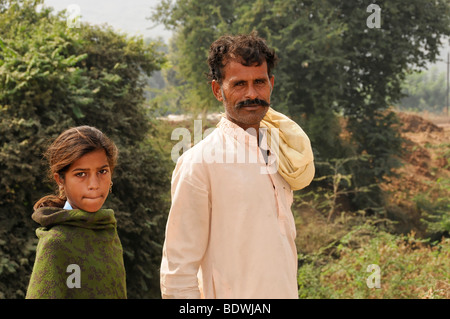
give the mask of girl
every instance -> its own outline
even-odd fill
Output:
[[[36,231],[39,241],[36,253],[36,258],[27,292],[26,298],[126,298],[125,272],[122,247],[117,232],[114,211],[102,208],[112,186],[111,176],[117,161],[118,151],[113,142],[97,129],[89,126],[82,126],[66,130],[54,141],[45,154],[50,164],[50,176],[59,186],[59,195],[45,196],[35,204],[32,219],[41,225]]]

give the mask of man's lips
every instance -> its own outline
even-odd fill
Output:
[[[253,110],[255,110],[261,107],[264,107],[261,105],[248,105],[240,107],[240,109]]]

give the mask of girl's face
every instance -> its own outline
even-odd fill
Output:
[[[86,154],[71,164],[65,175],[65,179],[61,179],[57,173],[53,175],[58,185],[63,186],[68,200],[73,209],[80,209],[89,212],[96,212],[102,207],[108,195],[111,183],[111,173],[105,150],[97,150]]]

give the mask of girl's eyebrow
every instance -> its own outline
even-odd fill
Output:
[[[72,172],[79,171],[88,171],[91,169],[87,168],[76,168],[72,170]],[[104,164],[106,165],[101,166],[103,167],[97,168],[98,170],[103,169],[109,167],[109,164]]]

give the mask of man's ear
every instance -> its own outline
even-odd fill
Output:
[[[211,86],[213,93],[217,100],[222,102],[224,100],[223,97],[222,93],[221,86],[216,80],[214,80],[211,82]]]
[[[272,75],[269,80],[271,85],[271,92],[272,92],[274,85],[274,77],[275,79],[274,75]]]

